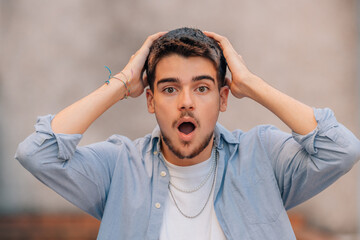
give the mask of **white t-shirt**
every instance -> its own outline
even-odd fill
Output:
[[[211,190],[216,172],[214,171],[204,185],[197,191],[190,193],[184,193],[171,186],[170,187],[176,202],[183,213],[189,216],[194,216],[200,212],[209,196],[210,190],[211,193],[210,197],[202,213],[198,216],[194,218],[188,218],[182,215],[176,206],[170,192],[166,203],[160,235],[160,240],[187,240],[191,239],[202,240],[219,240],[226,239],[224,234],[220,226],[215,213],[213,201],[214,197],[214,188]],[[214,163],[213,158],[215,156],[211,156],[208,160],[195,165],[183,167],[171,164],[165,160],[169,170],[171,182],[178,187],[185,189],[192,189],[200,184],[205,179]]]

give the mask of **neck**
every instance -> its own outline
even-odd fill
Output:
[[[211,157],[212,149],[214,142],[213,138],[212,138],[207,146],[196,156],[192,158],[186,158],[182,159],[177,157],[168,147],[168,146],[161,141],[161,148],[164,156],[167,161],[175,165],[180,166],[189,166],[197,164],[205,161]]]

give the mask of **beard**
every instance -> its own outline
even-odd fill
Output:
[[[213,137],[213,132],[212,132],[207,136],[205,137],[198,147],[193,150],[190,154],[186,155],[183,154],[181,150],[182,149],[177,149],[173,144],[171,140],[161,131],[161,138],[162,140],[168,147],[173,154],[180,159],[191,159],[197,156],[208,146],[210,142]],[[186,146],[190,144],[189,142],[182,142],[182,145]]]

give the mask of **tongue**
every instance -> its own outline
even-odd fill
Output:
[[[189,122],[186,122],[182,123],[179,127],[179,131],[187,135],[193,131],[194,131],[195,127],[192,123]]]

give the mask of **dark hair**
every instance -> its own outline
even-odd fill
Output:
[[[214,39],[208,37],[200,30],[192,28],[185,28],[187,27],[173,30],[167,33],[153,42],[147,59],[145,64],[145,68],[150,88],[153,92],[154,88],[155,74],[156,66],[160,59],[171,54],[178,54],[185,57],[198,56],[206,58],[212,61],[217,71],[217,77],[219,88],[225,85],[225,77],[227,64],[220,47]]]

